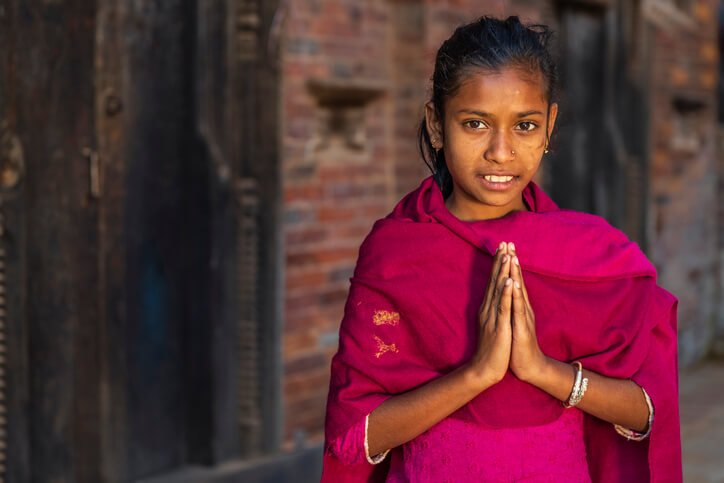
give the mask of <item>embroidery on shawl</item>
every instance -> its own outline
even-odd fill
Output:
[[[380,338],[376,335],[373,336],[378,346],[378,351],[375,355],[376,358],[379,358],[387,352],[398,353],[399,351],[395,343],[387,344]]]
[[[382,310],[375,310],[373,317],[373,323],[378,326],[383,325],[388,325],[395,326],[399,324],[400,318],[399,313],[390,311]]]

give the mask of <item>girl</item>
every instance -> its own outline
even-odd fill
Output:
[[[677,404],[676,299],[655,284],[656,271],[637,246],[599,217],[560,209],[532,180],[547,149],[558,111],[554,98],[557,71],[547,49],[550,33],[545,26],[525,26],[514,16],[502,21],[486,17],[457,29],[437,52],[432,93],[420,131],[421,148],[433,174],[400,202],[389,216],[377,222],[361,247],[340,331],[340,348],[334,359],[327,412],[323,481],[448,481],[615,482],[682,481]]]

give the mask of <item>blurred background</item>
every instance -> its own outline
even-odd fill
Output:
[[[417,152],[416,135],[437,48],[456,26],[486,13],[546,23],[556,30],[563,88],[558,129],[538,179],[560,205],[601,214],[637,241],[657,266],[660,284],[678,296],[683,433],[687,481],[724,481],[724,363],[724,298],[722,294],[724,245],[722,72],[720,66],[724,5],[713,0],[0,0],[0,482],[318,482],[329,365],[358,248],[372,224],[428,174]]]

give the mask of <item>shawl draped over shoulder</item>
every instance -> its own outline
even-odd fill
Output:
[[[501,240],[515,243],[536,321],[536,330],[541,350],[550,357],[564,362],[581,361],[583,367],[609,377],[631,379],[644,388],[654,402],[655,418],[650,436],[642,442],[630,441],[615,432],[613,425],[586,414],[584,432],[589,469],[593,482],[682,481],[678,405],[676,298],[656,284],[656,270],[634,242],[598,216],[561,209],[533,182],[522,192],[529,211],[513,212],[499,219],[470,222],[458,220],[447,209],[437,184],[428,176],[419,187],[403,198],[388,217],[378,220],[361,246],[340,329],[339,350],[333,359],[326,417],[323,481],[384,481],[390,456],[381,465],[344,465],[331,453],[329,443],[340,437],[389,397],[408,391],[444,375],[468,361],[476,349],[478,328],[477,315],[489,278],[493,256]],[[486,390],[449,417],[474,422],[485,428],[509,428],[540,425],[555,421],[565,410],[557,399],[507,373],[502,381]],[[400,457],[400,447],[391,451],[391,458]]]

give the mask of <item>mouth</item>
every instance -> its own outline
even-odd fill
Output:
[[[487,174],[485,175],[479,175],[478,178],[482,182],[483,186],[490,190],[499,191],[504,191],[512,187],[518,178],[518,176],[510,175],[497,175]]]

